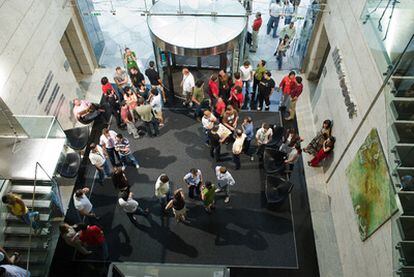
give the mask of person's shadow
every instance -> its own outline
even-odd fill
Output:
[[[106,241],[111,243],[107,246],[110,249],[109,254],[109,259],[112,261],[118,261],[121,256],[125,257],[129,257],[132,253],[133,249],[130,243],[131,243],[130,238],[127,231],[123,225],[119,224],[106,233],[105,231],[106,237]]]
[[[133,153],[135,157],[138,157],[139,163],[143,168],[149,168],[162,169],[166,168],[169,164],[173,163],[178,159],[174,156],[160,156],[161,152],[157,149],[154,147],[150,147],[148,148],[142,149],[137,151]]]

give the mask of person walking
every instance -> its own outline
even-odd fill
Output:
[[[115,145],[115,149],[119,154],[122,165],[122,170],[125,170],[129,162],[138,169],[140,168],[138,161],[134,156],[131,151],[130,148],[130,144],[128,139],[123,137],[122,134],[117,134],[116,137]]]
[[[246,138],[244,142],[244,148],[243,150],[246,155],[250,156],[250,160],[252,161],[254,160],[253,156],[250,151],[251,141],[255,138],[253,122],[251,117],[247,116],[248,117],[245,117],[241,126],[241,127],[243,131],[246,136]]]
[[[166,174],[161,174],[157,179],[155,185],[155,195],[158,199],[161,206],[161,209],[164,214],[165,212],[165,207],[170,199],[171,197],[169,178]]]
[[[204,185],[202,187],[201,194],[201,198],[203,202],[204,206],[206,212],[210,214],[215,208],[215,194],[216,186],[211,183],[210,181],[206,181]]]
[[[240,158],[241,152],[242,154],[244,142],[246,138],[246,136],[241,129],[237,129],[235,133],[236,133],[236,137],[234,142],[233,145],[232,150],[233,156],[233,160],[235,164],[235,170],[239,170],[241,166]]]
[[[39,211],[30,211],[25,204],[21,198],[17,195],[13,193],[8,193],[2,196],[2,201],[6,206],[8,211],[14,216],[18,218],[26,224],[32,226],[36,233],[42,229],[39,223]]]
[[[187,184],[188,190],[188,197],[193,200],[199,197],[200,193],[200,189],[202,185],[203,182],[203,178],[202,173],[200,169],[192,168],[191,168],[189,173],[188,173],[183,177],[183,181]]]
[[[116,159],[120,162],[120,157],[118,153],[115,149],[115,145],[117,133],[114,131],[107,128],[102,129],[102,134],[100,137],[99,143],[102,148],[109,158],[111,163],[113,167],[117,166]]]
[[[298,160],[301,155],[302,151],[300,143],[299,142],[295,144],[293,149],[289,153],[286,160],[284,162],[286,166],[286,171],[289,177],[290,177],[291,174],[293,170],[294,166]]]
[[[279,43],[281,43],[284,38],[288,37],[287,41],[287,45],[290,45],[294,38],[296,33],[296,30],[294,22],[292,22],[288,25],[283,27],[280,32],[279,37]]]
[[[136,110],[144,124],[147,130],[147,132],[150,137],[157,136],[159,133],[158,122],[155,117],[154,114],[153,110],[150,104],[144,104],[144,101],[141,97],[138,101],[139,105],[136,109]]]
[[[303,90],[302,77],[298,76],[296,76],[296,84],[291,92],[290,97],[290,101],[289,116],[284,120],[290,121],[288,120],[292,120],[295,118],[296,108],[296,104],[299,97],[302,93]]]
[[[195,86],[192,97],[192,101],[194,110],[194,118],[199,121],[203,114],[202,113],[202,109],[204,108],[208,108],[209,104],[204,104],[209,101],[207,100],[205,103],[204,88],[204,81],[200,79],[195,82]]]
[[[278,37],[277,36],[277,31],[279,23],[280,18],[283,12],[283,7],[280,0],[276,0],[276,1],[271,3],[269,7],[269,13],[270,17],[267,24],[267,34],[268,36],[273,28],[272,36],[274,38]]]
[[[76,231],[75,230],[72,226],[66,223],[61,223],[59,227],[61,237],[62,237],[66,244],[74,248],[83,255],[88,255],[92,253],[93,252],[88,250],[82,245],[82,241],[79,238]]]
[[[138,222],[136,216],[135,218],[135,214],[139,214],[145,216],[149,215],[149,210],[148,208],[144,210],[140,207],[138,202],[134,199],[133,198],[133,194],[132,192],[126,193],[128,192],[120,192],[119,195],[118,204],[127,215],[129,219],[134,225],[138,225]]]
[[[92,165],[94,165],[97,170],[99,178],[98,182],[102,185],[105,178],[106,177],[110,177],[112,173],[109,164],[107,160],[108,157],[100,145],[96,145],[95,143],[91,143],[90,148],[89,159]]]
[[[256,68],[254,72],[254,76],[253,87],[251,96],[250,101],[250,106],[252,110],[255,109],[256,103],[256,94],[257,88],[259,84],[262,79],[265,72],[267,71],[266,66],[266,61],[264,60],[260,60],[258,63]]]
[[[78,232],[79,239],[81,240],[83,244],[90,247],[99,248],[101,249],[103,258],[105,260],[107,260],[109,256],[108,248],[104,234],[103,230],[98,226],[96,225],[88,225],[84,223],[78,223],[75,229],[75,230],[79,231]]]
[[[262,160],[264,152],[264,150],[266,146],[271,140],[273,133],[272,127],[271,129],[268,123],[263,123],[262,126],[256,133],[257,153],[259,160]]]
[[[230,200],[230,187],[235,185],[235,181],[231,174],[228,171],[226,167],[222,166],[216,166],[215,171],[218,182],[218,184],[217,182],[218,188],[214,191],[217,193],[224,191],[225,193],[225,198],[224,203],[228,203]]]
[[[190,223],[186,218],[186,214],[187,210],[185,206],[185,197],[183,192],[181,188],[179,189],[178,189],[174,192],[173,199],[170,200],[165,208],[165,210],[172,208],[177,223],[181,222],[184,223]]]
[[[259,84],[258,89],[258,105],[257,110],[260,111],[263,109],[263,102],[265,102],[265,109],[267,112],[270,108],[270,96],[273,94],[275,86],[275,82],[271,77],[271,72],[267,70],[264,74],[262,79]]]
[[[243,109],[247,109],[249,102],[250,98],[249,95],[251,92],[251,88],[253,77],[253,70],[251,65],[249,61],[246,60],[240,68],[239,67],[242,82],[243,84],[242,88],[244,89],[244,102],[242,108]]]
[[[84,216],[97,220],[101,219],[95,214],[93,210],[93,206],[86,194],[89,193],[89,188],[85,187],[85,188],[76,190],[73,196],[73,202],[75,209],[79,212],[80,216]]]
[[[283,59],[286,55],[289,45],[289,37],[286,35],[283,40],[281,40],[274,54],[275,57],[276,55],[277,66],[278,64],[278,70],[282,70]]]
[[[124,62],[127,68],[128,72],[130,72],[131,68],[136,67],[134,68],[138,68],[137,62],[136,62],[137,60],[135,52],[130,50],[129,48],[125,48],[124,56]]]
[[[285,16],[284,24],[287,25],[291,23],[293,17],[295,12],[295,8],[294,6],[290,4],[289,0],[285,0],[284,3],[283,12],[284,18]]]
[[[295,85],[295,80],[296,74],[294,71],[290,71],[288,75],[284,76],[282,80],[279,85],[279,89],[281,90],[282,94],[281,96],[279,110],[283,113],[290,108],[290,94]]]
[[[261,12],[257,12],[255,16],[255,19],[252,26],[252,44],[249,51],[254,53],[257,51],[258,45],[258,36],[260,28],[262,24]]]
[[[191,102],[193,92],[195,84],[195,82],[194,78],[192,74],[189,70],[188,68],[183,68],[182,72],[183,78],[181,82],[182,92],[183,96],[185,97],[185,101],[183,102],[183,106],[188,106]]]

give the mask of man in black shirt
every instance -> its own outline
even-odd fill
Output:
[[[217,132],[218,132],[219,127],[218,126],[214,126],[211,130],[208,131],[208,136],[210,144],[210,154],[213,159],[214,157],[217,163],[220,159],[221,141],[220,137]]]
[[[130,78],[132,83],[136,90],[139,86],[139,84],[141,84],[145,85],[145,78],[143,74],[141,73],[137,67],[132,67],[130,70]]]
[[[271,78],[271,74],[270,71],[266,71],[263,75],[263,77],[258,86],[258,106],[256,110],[261,111],[263,107],[263,100],[265,103],[265,110],[268,111],[269,109],[270,101],[270,97],[274,91],[275,85],[275,81]]]
[[[165,103],[166,101],[166,99],[165,92],[162,85],[162,81],[160,78],[159,74],[156,70],[155,67],[155,63],[154,61],[150,61],[149,64],[149,69],[148,67],[145,71],[145,74],[148,78],[152,87],[156,87],[162,92],[162,96]]]

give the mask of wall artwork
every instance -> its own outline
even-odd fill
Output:
[[[380,226],[386,222],[397,209],[396,203],[386,160],[376,128],[372,129],[362,145],[357,152],[355,157],[348,166],[346,170],[346,174],[350,190],[354,211],[356,215],[361,239],[364,241],[377,230]]]

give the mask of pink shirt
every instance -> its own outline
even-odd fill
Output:
[[[74,106],[73,111],[74,116],[77,117],[78,117],[78,114],[89,108],[90,104],[90,102],[85,100],[80,100],[80,105],[78,106]]]

